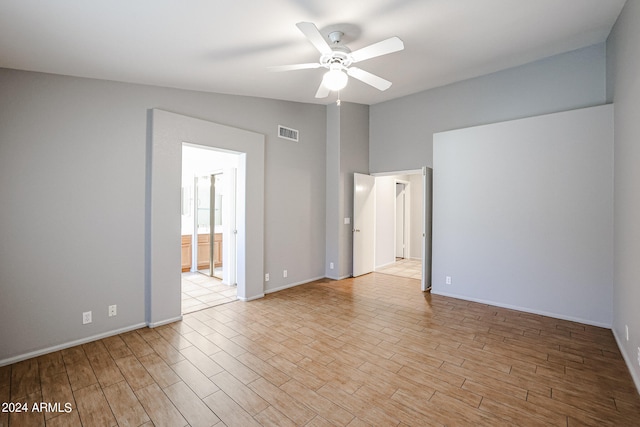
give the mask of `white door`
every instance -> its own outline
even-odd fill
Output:
[[[236,193],[237,189],[236,182],[236,169],[232,168],[224,172],[227,176],[226,189],[227,191],[226,202],[223,206],[223,266],[225,266],[223,270],[223,283],[229,285],[237,285],[237,232]]]
[[[375,177],[367,175],[354,173],[354,204],[353,227],[353,276],[355,277],[372,272],[375,264],[374,254],[375,240]]]
[[[421,287],[422,291],[428,291],[431,287],[431,269],[432,265],[431,261],[432,255],[432,185],[433,170],[431,168],[423,167],[423,216],[422,220],[423,228],[422,253],[422,270]]]
[[[405,237],[406,233],[405,226],[405,212],[406,200],[405,195],[406,189],[406,185],[402,183],[396,183],[396,212],[395,219],[396,251],[395,258],[406,258],[406,255],[405,251],[406,247]]]

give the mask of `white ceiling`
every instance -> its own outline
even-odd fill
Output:
[[[341,94],[342,100],[370,105],[442,85],[485,74],[605,41],[626,0],[623,0],[309,0],[0,0],[0,67],[205,91],[325,104],[335,100],[335,95],[319,100],[314,98],[324,70],[316,69],[275,73],[267,70],[268,66],[318,61],[319,54],[296,27],[298,21],[314,22],[321,31],[336,24],[345,24],[345,43],[353,50],[393,36],[399,36],[405,43],[404,51],[358,63],[359,67],[393,82],[393,86],[383,93],[352,78]]]

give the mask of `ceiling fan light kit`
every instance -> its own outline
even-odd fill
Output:
[[[389,88],[392,83],[378,76],[361,69],[350,66],[354,63],[399,51],[404,49],[404,43],[397,37],[393,37],[357,50],[353,52],[346,46],[341,44],[341,40],[344,33],[340,31],[333,31],[328,34],[329,43],[314,24],[309,22],[301,22],[296,25],[300,30],[321,54],[319,61],[315,63],[300,64],[270,67],[274,71],[285,71],[320,68],[325,68],[329,70],[324,75],[321,83],[316,93],[316,98],[326,98],[330,92],[337,92],[343,89],[348,84],[348,77],[352,77],[383,91]]]
[[[341,69],[337,68],[333,68],[326,72],[323,78],[322,83],[325,87],[331,91],[338,91],[343,89],[347,84],[348,80],[348,76]]]

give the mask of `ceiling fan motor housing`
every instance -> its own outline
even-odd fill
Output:
[[[332,65],[337,64],[345,68],[349,66],[353,62],[349,52],[348,48],[341,46],[336,48],[332,46],[333,52],[331,53],[322,55],[319,60],[320,64],[326,68],[330,68]]]

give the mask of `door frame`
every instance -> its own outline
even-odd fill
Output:
[[[246,189],[245,197],[237,199],[238,225],[238,299],[246,301],[264,297],[264,182],[265,168],[265,135],[158,109],[150,109],[147,118],[147,145],[145,241],[145,320],[148,326],[155,327],[181,319],[181,246],[181,229],[179,217],[176,213],[180,212],[181,164],[182,143],[186,142],[239,153],[238,189]]]
[[[432,203],[433,193],[432,184],[433,168],[425,166],[420,169],[371,173],[372,177],[380,177],[398,175],[421,175],[423,183],[423,202],[421,207],[422,213],[422,254],[421,258],[422,262],[421,287],[421,291],[427,291],[431,289],[431,240],[432,232],[431,227],[432,213]]]

